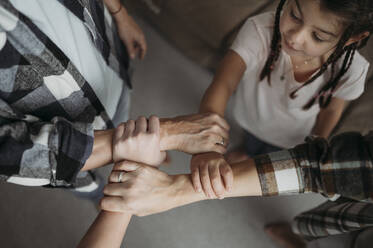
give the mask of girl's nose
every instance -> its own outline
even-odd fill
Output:
[[[289,43],[293,48],[297,50],[301,50],[305,41],[306,34],[306,30],[301,28],[299,29],[293,30],[289,37]]]

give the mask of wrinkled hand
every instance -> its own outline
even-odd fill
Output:
[[[233,185],[233,172],[230,166],[226,161],[223,155],[218,153],[212,152],[210,153],[205,153],[192,156],[191,165],[191,169],[193,186],[197,192],[201,192],[202,188],[207,197],[212,198],[219,197],[217,198],[223,199],[225,191],[230,191]]]
[[[130,120],[126,123],[120,124],[116,129],[113,138],[113,158],[114,162],[125,160],[137,161],[151,165],[157,166],[164,161],[166,154],[160,150],[160,123],[158,118],[154,116],[150,116],[149,121],[144,117],[139,117],[136,121]]]
[[[100,205],[103,210],[114,212],[122,212],[129,213],[141,216],[162,212],[170,209],[174,206],[171,201],[175,198],[170,195],[170,189],[173,182],[173,177],[155,168],[135,162],[123,161],[115,165],[109,179],[110,184],[106,185],[104,189],[105,196],[101,201]],[[121,177],[121,182],[118,182],[119,173],[124,173]]]
[[[130,15],[128,15],[123,9],[123,14],[119,12],[117,17],[116,17],[119,36],[126,46],[129,55],[131,59],[135,59],[137,55],[141,60],[145,57],[147,50],[147,45],[143,31],[141,29]]]
[[[171,147],[171,149],[175,149],[186,153],[193,154],[208,152],[212,152],[225,153],[227,149],[229,137],[229,125],[223,118],[216,114],[207,113],[203,114],[196,114],[183,116],[167,119],[161,119],[161,147]]]

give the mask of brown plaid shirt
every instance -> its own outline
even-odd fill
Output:
[[[322,138],[315,138],[311,137],[307,138],[305,144],[299,145],[292,149],[258,156],[254,158],[256,163],[262,189],[264,197],[265,196],[297,194],[315,192],[313,193],[320,193],[329,198],[337,198],[340,196],[354,200],[372,202],[373,198],[373,131],[366,136],[353,132],[338,135],[329,142]]]

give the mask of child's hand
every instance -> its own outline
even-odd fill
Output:
[[[211,152],[209,153],[205,153],[192,156],[191,164],[192,180],[194,187],[197,192],[201,192],[202,188],[207,197],[212,198],[217,198],[222,199],[226,191],[230,191],[233,185],[233,172],[230,166],[226,161],[223,155],[215,152]]]

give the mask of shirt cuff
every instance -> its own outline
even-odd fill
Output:
[[[263,196],[286,195],[294,194],[298,194],[302,192],[302,181],[301,172],[298,165],[299,161],[295,155],[293,150],[286,150],[257,156],[254,159],[257,169],[261,186]]]

